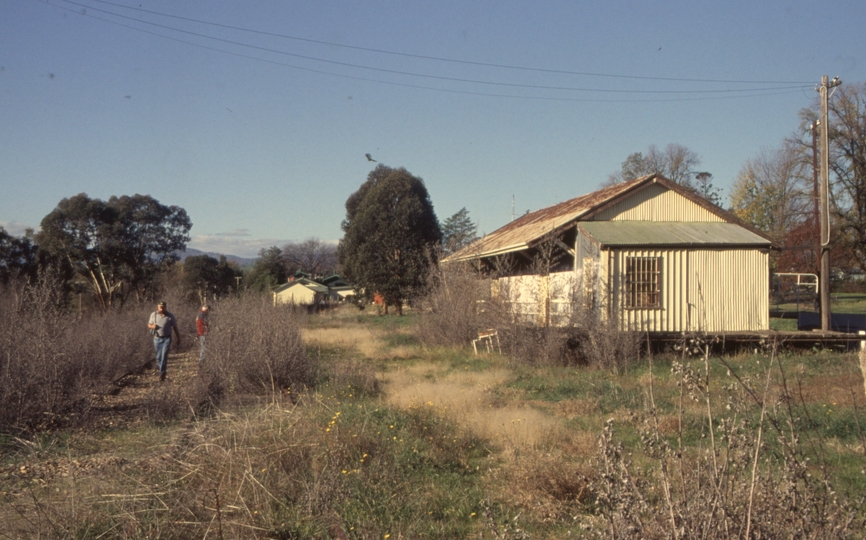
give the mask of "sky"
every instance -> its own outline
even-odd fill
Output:
[[[190,248],[245,257],[255,256],[261,248],[314,238],[337,242],[346,201],[378,163],[403,168],[424,180],[440,222],[465,207],[482,234],[491,232],[518,216],[598,189],[630,154],[673,143],[687,146],[701,157],[700,169],[712,173],[725,201],[740,168],[764,149],[774,149],[799,129],[798,111],[815,104],[821,76],[840,77],[843,83],[866,82],[866,4],[862,1],[570,1],[453,0],[421,1],[167,0],[0,0],[0,225],[16,236],[38,224],[62,199],[81,193],[100,199],[139,193],[185,209],[192,220]]]

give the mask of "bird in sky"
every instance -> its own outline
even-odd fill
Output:
[[[366,153],[365,155],[368,160],[369,161],[374,162],[378,162],[372,158],[370,153]]]

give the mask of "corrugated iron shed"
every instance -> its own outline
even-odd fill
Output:
[[[616,185],[527,214],[498,229],[445,259],[445,261],[457,261],[497,255],[526,249],[536,240],[573,222],[589,211],[616,196],[626,191],[651,177],[646,177]]]
[[[771,246],[770,241],[734,223],[716,222],[655,222],[633,221],[588,221],[579,223],[579,229],[603,246],[674,246],[697,245],[706,247],[716,245],[729,247],[734,246]]]
[[[557,233],[573,225],[579,221],[583,223],[588,219],[621,200],[630,194],[651,184],[658,184],[676,192],[730,223],[734,223],[770,244],[758,231],[743,223],[735,216],[660,175],[653,174],[627,182],[611,186],[525,215],[489,234],[443,260],[444,263],[483,258],[527,249],[536,244],[548,234]]]

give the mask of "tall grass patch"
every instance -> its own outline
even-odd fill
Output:
[[[468,537],[479,531],[484,495],[479,468],[488,453],[481,441],[458,431],[453,424],[422,408],[404,411],[376,405],[368,399],[344,400],[326,390],[323,394],[308,394],[290,410],[275,405],[233,413],[221,413],[207,420],[138,434],[147,444],[137,445],[135,435],[126,434],[126,444],[139,447],[134,456],[111,461],[95,455],[74,458],[77,463],[101,463],[98,476],[81,470],[3,502],[4,533],[15,537],[64,536],[95,538],[249,538],[417,538]],[[55,459],[63,460],[63,449],[58,449]]]

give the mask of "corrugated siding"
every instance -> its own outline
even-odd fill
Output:
[[[664,332],[696,331],[723,332],[768,330],[769,326],[769,272],[767,255],[756,250],[636,250],[612,250],[602,257],[603,273],[607,278],[606,286],[610,295],[609,313],[618,315],[622,323],[622,328],[639,331]],[[625,275],[627,257],[659,257],[661,264],[660,287],[660,308],[631,309],[626,307]]]
[[[687,266],[686,250],[650,250],[635,249],[610,251],[606,259],[608,268],[604,269],[604,273],[609,276],[609,288],[611,296],[610,310],[612,314],[618,312],[623,328],[636,331],[667,332],[683,331],[687,313],[685,295],[686,291],[682,283],[682,277]],[[626,260],[630,257],[660,258],[660,308],[626,308],[626,287],[625,278]]]
[[[700,221],[723,222],[723,219],[675,192],[657,184],[652,184],[593,216],[591,221],[680,221],[693,222]]]
[[[729,250],[707,251],[689,251],[689,330],[714,332],[767,330],[769,326],[769,276],[768,255],[757,250]]]

